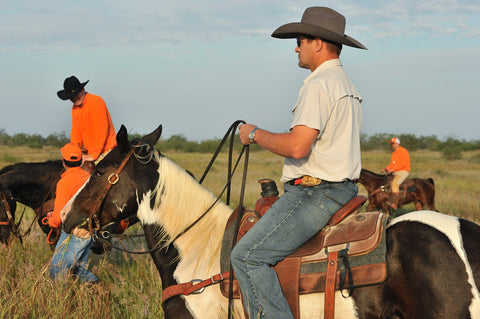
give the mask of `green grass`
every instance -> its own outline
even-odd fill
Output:
[[[100,279],[102,284],[88,287],[72,280],[62,285],[51,281],[48,275],[48,267],[52,254],[44,235],[35,223],[32,233],[24,238],[23,247],[18,240],[12,240],[10,247],[0,246],[0,318],[162,318],[161,305],[161,286],[158,273],[149,255],[134,255],[115,251],[99,256],[92,253],[89,266]],[[412,164],[412,177],[433,178],[436,186],[436,207],[441,212],[469,219],[476,222],[480,221],[480,202],[478,198],[480,191],[480,151],[464,153],[461,160],[445,160],[441,153],[427,151],[411,152]],[[283,160],[267,152],[251,152],[249,166],[247,187],[245,197],[245,206],[252,208],[260,195],[260,187],[257,181],[263,178],[272,178],[282,193],[280,178]],[[11,164],[3,159],[10,156],[26,161],[42,161],[59,158],[60,154],[57,148],[34,149],[1,147],[0,152],[0,167]],[[165,155],[200,178],[212,154],[166,152]],[[203,184],[217,195],[226,180],[226,155],[222,154]],[[390,161],[390,152],[373,151],[362,154],[363,167],[378,173]],[[243,164],[241,162],[239,170],[233,181],[231,207],[237,205]],[[28,209],[22,224],[22,233],[25,232],[33,217],[33,212]],[[136,244],[128,244],[139,250],[145,249],[144,241],[140,238]],[[135,226],[128,230],[129,233],[141,233],[140,227]],[[360,185],[360,194],[366,194],[365,190]],[[406,206],[407,210],[413,210],[413,206]]]

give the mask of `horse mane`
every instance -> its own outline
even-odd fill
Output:
[[[143,201],[139,207],[138,215],[143,223],[153,223],[157,222],[163,226],[162,242],[164,246],[168,246],[179,235],[175,242],[177,245],[181,245],[180,253],[184,256],[197,257],[196,261],[213,259],[205,256],[205,248],[210,247],[211,253],[215,254],[220,252],[225,224],[232,211],[230,207],[219,201],[212,207],[216,199],[213,193],[203,187],[188,173],[166,157],[156,154],[155,158],[159,165],[158,171],[159,177],[156,187],[152,194],[155,200],[153,210],[150,207],[150,201]],[[211,206],[211,209],[190,229],[186,233],[181,234],[196,222],[199,217],[207,211]],[[203,257],[199,255],[203,250]]]

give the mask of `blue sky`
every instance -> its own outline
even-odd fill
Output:
[[[304,80],[310,71],[298,68],[294,39],[282,40],[271,38],[272,31],[282,24],[300,21],[305,8],[311,6],[328,6],[342,13],[347,19],[346,33],[364,44],[368,51],[344,47],[341,58],[345,68],[363,98],[363,133],[370,135],[378,133],[434,135],[441,139],[452,137],[469,140],[480,140],[480,106],[477,94],[480,88],[480,0],[379,1],[219,0],[190,1],[130,0],[65,1],[3,0],[0,15],[0,83],[1,107],[0,128],[9,134],[22,133],[46,135],[65,132],[69,136],[71,125],[70,103],[61,101],[56,95],[66,77],[74,74],[82,81],[90,80],[86,87],[88,92],[102,96],[107,103],[117,130],[123,123],[131,133],[148,133],[159,124],[163,124],[164,138],[179,134],[196,141],[221,137],[234,120],[244,120],[274,132],[286,132],[290,123],[292,109]]]

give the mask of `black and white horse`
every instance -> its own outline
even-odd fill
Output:
[[[157,151],[154,147],[161,134],[161,125],[154,132],[138,140],[128,141],[127,130],[122,126],[117,135],[118,146],[109,153],[99,164],[88,182],[75,199],[72,210],[64,222],[65,231],[69,232],[79,224],[96,219],[102,226],[136,213],[143,224],[148,245],[153,251],[152,256],[159,271],[164,288],[176,283],[183,283],[195,279],[206,279],[220,272],[220,252],[223,233],[232,209],[221,202],[214,204],[216,197],[199,184],[185,171]],[[407,214],[390,222],[387,231],[387,252],[388,278],[383,284],[356,288],[351,297],[343,298],[337,291],[335,310],[336,318],[407,318],[411,319],[464,318],[480,318],[480,294],[478,289],[480,282],[480,226],[467,220],[430,211],[422,211]],[[217,284],[206,288],[203,293],[173,297],[164,303],[165,318],[226,318],[228,303]],[[323,294],[306,294],[300,297],[301,318],[323,318]],[[244,318],[240,303],[236,301],[233,318]],[[99,196],[113,179],[114,183],[104,197]],[[93,216],[90,212],[93,206],[100,208]]]

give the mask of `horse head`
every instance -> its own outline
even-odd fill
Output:
[[[117,134],[117,146],[109,152],[105,158],[101,160],[95,168],[89,180],[75,198],[70,212],[64,221],[64,229],[68,234],[76,227],[86,222],[90,229],[98,226],[102,227],[127,218],[136,214],[140,203],[144,197],[148,197],[155,188],[158,177],[158,162],[152,159],[162,155],[154,147],[161,135],[162,127],[161,125],[151,133],[141,138],[129,142],[126,128],[122,125]]]
[[[378,174],[373,172],[362,168],[361,171],[359,178],[354,181],[357,183],[359,183],[363,185],[369,192],[374,190],[386,184],[388,178],[392,177],[388,175]]]

